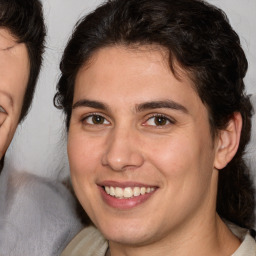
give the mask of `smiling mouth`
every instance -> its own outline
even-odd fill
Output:
[[[106,193],[111,196],[120,199],[128,199],[151,193],[155,191],[156,188],[152,187],[133,187],[135,188],[129,187],[125,187],[125,188],[109,186],[105,186],[103,187]]]

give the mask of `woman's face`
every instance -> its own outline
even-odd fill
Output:
[[[110,242],[132,245],[143,245],[162,240],[175,234],[180,234],[194,225],[206,221],[215,215],[215,205],[217,181],[217,172],[214,168],[216,145],[211,136],[207,110],[194,90],[191,82],[185,72],[179,71],[179,81],[173,74],[168,66],[166,52],[160,48],[153,49],[145,46],[137,49],[130,49],[120,46],[114,46],[102,49],[95,53],[89,65],[80,69],[76,79],[72,113],[69,130],[68,143],[68,151],[73,185],[77,196],[86,211],[92,220]]]
[[[17,127],[21,110],[23,104],[23,100],[29,76],[29,60],[27,50],[25,45],[16,43],[15,38],[11,35],[9,31],[3,28],[0,28],[0,159],[1,159],[12,139],[15,131]]]

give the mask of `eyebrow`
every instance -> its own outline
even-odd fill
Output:
[[[2,47],[4,48],[0,47],[1,52],[2,51],[8,51],[14,48],[18,45],[20,44],[18,42],[14,42],[14,43],[6,47]]]
[[[12,108],[14,104],[13,103],[13,98],[9,93],[2,90],[0,90],[0,94],[2,94],[6,96],[9,100],[11,106]]]
[[[10,43],[10,45],[6,47],[2,48],[0,48],[0,50],[5,51],[7,51],[13,48],[17,45],[19,44],[16,40],[12,40],[8,38],[5,36],[0,32],[0,39],[2,38]]]
[[[108,110],[108,108],[104,103],[97,101],[90,100],[86,99],[84,99],[77,101],[72,107],[72,109],[75,109],[79,107],[87,107],[103,110]]]
[[[184,106],[174,101],[170,100],[164,100],[162,101],[155,101],[147,102],[140,104],[139,103],[136,107],[136,110],[139,112],[146,110],[162,108],[166,108],[176,110],[181,111],[185,113],[188,113],[188,109]]]
[[[185,113],[188,113],[188,109],[184,106],[174,101],[170,100],[164,100],[162,101],[151,101],[143,103],[136,105],[136,112],[141,112],[146,110],[162,108],[166,108],[176,110],[181,111]],[[105,104],[101,102],[97,101],[87,100],[89,99],[84,99],[76,102],[72,107],[72,109],[75,109],[79,107],[89,107],[106,111],[109,110],[109,107]]]
[[[8,51],[14,48],[17,44],[10,46],[6,48],[0,49],[4,51]]]

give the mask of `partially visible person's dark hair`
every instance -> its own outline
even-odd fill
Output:
[[[38,0],[0,0],[0,27],[8,29],[11,33],[17,40],[18,43],[25,43],[27,48],[30,62],[30,70],[29,79],[26,90],[20,117],[20,121],[25,117],[27,113],[32,101],[35,88],[42,62],[42,55],[44,51],[44,44],[46,31],[43,18],[42,3]]]
[[[122,45],[129,47],[134,47],[142,45],[156,45],[161,46],[168,50],[170,69],[178,76],[175,66],[175,61],[190,77],[194,83],[196,91],[209,112],[209,120],[213,137],[222,129],[226,127],[230,119],[235,112],[240,112],[243,119],[240,146],[234,158],[225,168],[219,171],[219,180],[217,202],[217,211],[221,217],[226,219],[243,227],[251,228],[254,223],[254,190],[248,169],[243,160],[244,149],[250,138],[252,108],[249,99],[246,95],[243,79],[246,73],[248,64],[244,53],[241,47],[239,37],[230,25],[224,12],[217,8],[203,1],[197,0],[110,0],[85,17],[77,24],[73,34],[64,52],[60,66],[62,73],[57,86],[57,92],[54,99],[55,106],[64,110],[66,117],[66,126],[68,130],[71,114],[75,80],[78,70],[89,62],[95,52],[101,48],[109,46]]]

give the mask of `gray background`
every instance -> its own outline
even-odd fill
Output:
[[[48,29],[47,46],[44,58],[43,68],[41,73],[32,108],[27,118],[19,127],[15,137],[7,153],[6,164],[7,171],[24,171],[55,179],[56,178],[62,178],[68,176],[68,165],[66,157],[66,136],[63,119],[64,117],[60,111],[54,108],[52,101],[55,92],[55,88],[59,75],[59,62],[65,45],[74,25],[79,18],[93,9],[103,1],[99,0],[42,0],[44,7],[45,17]],[[247,92],[251,94],[256,94],[256,31],[255,27],[256,21],[256,0],[209,0],[209,2],[214,4],[223,9],[227,14],[233,27],[237,31],[240,36],[242,44],[248,58],[249,64],[249,68],[246,80]]]

